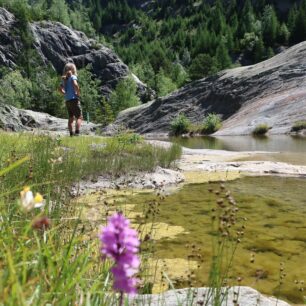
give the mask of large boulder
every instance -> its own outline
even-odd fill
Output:
[[[179,113],[183,113],[194,123],[201,123],[204,117],[209,113],[218,113],[224,121],[222,129],[216,133],[220,135],[239,135],[250,134],[258,124],[265,123],[271,128],[269,133],[280,134],[289,132],[293,124],[297,121],[306,119],[306,42],[302,42],[267,60],[255,65],[231,69],[223,71],[214,76],[205,78],[191,83],[177,91],[167,96],[121,112],[115,122],[108,131],[115,131],[117,127],[124,126],[141,133],[169,132],[171,122]]]
[[[57,118],[45,113],[36,112],[28,110],[24,110],[0,103],[0,129],[8,131],[31,131],[35,130],[42,131],[55,131],[60,133],[68,132],[67,128],[68,120],[66,119]],[[90,123],[85,122],[82,126],[82,134],[94,134],[97,127],[97,125]]]
[[[92,64],[92,72],[96,78],[101,79],[101,92],[105,97],[109,97],[110,93],[116,86],[119,80],[128,76],[130,72],[128,68],[113,51],[94,40],[89,38],[83,33],[72,29],[58,22],[41,21],[43,22],[35,22],[28,24],[33,35],[34,43],[33,47],[38,53],[44,64],[52,66],[61,75],[64,66],[68,61],[72,61],[76,64],[78,68],[83,68],[89,64]],[[22,41],[18,35],[18,21],[13,15],[3,8],[0,8],[0,64],[10,68],[14,68],[22,51],[23,46]],[[136,77],[134,76],[138,89],[138,93],[142,101],[148,101],[154,93]]]

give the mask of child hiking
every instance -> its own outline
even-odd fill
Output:
[[[68,128],[71,136],[79,136],[82,120],[83,119],[81,106],[79,98],[80,96],[80,89],[77,80],[77,71],[76,66],[72,63],[67,63],[64,68],[61,84],[59,90],[64,96],[67,109],[69,115],[68,124]],[[75,134],[73,131],[73,125],[74,119],[76,120],[75,129]]]

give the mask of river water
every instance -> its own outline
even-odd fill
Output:
[[[261,151],[276,152],[272,154],[262,155],[250,157],[248,160],[261,160],[287,162],[298,165],[306,165],[306,137],[279,135],[264,137],[240,136],[234,136],[212,137],[208,136],[200,137],[190,137],[186,138],[180,137],[172,137],[168,139],[169,141],[180,144],[184,147],[195,149],[210,149],[236,151]]]

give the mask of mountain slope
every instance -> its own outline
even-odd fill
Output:
[[[33,48],[39,56],[38,58],[46,67],[51,66],[56,70],[58,74],[61,74],[64,66],[67,61],[73,61],[79,69],[91,64],[91,70],[94,76],[100,80],[102,85],[100,89],[103,96],[109,96],[111,92],[116,86],[119,80],[127,76],[130,72],[128,68],[113,51],[94,40],[87,37],[84,33],[72,29],[58,22],[43,21],[30,23],[29,26],[33,39]],[[1,41],[0,48],[0,64],[6,67],[14,69],[17,67],[20,55],[24,52],[25,46],[21,38],[17,34],[20,26],[15,16],[6,10],[0,7],[0,37]],[[139,94],[144,101],[149,93],[147,87],[136,78],[135,79],[138,86]],[[31,54],[30,62],[38,59],[35,55]]]
[[[271,128],[270,133],[280,134],[288,132],[296,121],[306,119],[306,41],[288,49],[282,53],[268,60],[255,65],[226,70],[212,77],[202,79],[191,83],[166,97],[150,102],[139,107],[131,108],[120,113],[113,127],[124,125],[141,133],[168,132],[170,128],[170,122],[180,113],[184,113],[193,123],[200,123],[206,114],[214,112],[221,115],[224,122],[221,130],[216,133],[222,135],[235,135],[250,134],[259,123],[267,123]]]

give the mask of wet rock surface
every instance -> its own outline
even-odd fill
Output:
[[[256,126],[260,124],[266,124],[270,127],[269,134],[282,134],[290,132],[292,126],[296,121],[305,120],[306,114],[306,42],[302,42],[263,62],[250,66],[236,68],[223,71],[214,76],[206,78],[193,82],[165,97],[154,100],[143,105],[126,110],[120,113],[115,123],[111,127],[113,132],[116,126],[125,126],[140,133],[169,132],[171,122],[178,114],[183,113],[194,123],[201,123],[207,113],[218,113],[224,121],[222,128],[215,134],[222,135],[242,135],[251,134]]]
[[[176,185],[184,181],[184,176],[178,171],[157,167],[154,172],[133,173],[127,174],[114,179],[106,176],[99,176],[93,179],[81,181],[78,185],[74,186],[72,193],[74,195],[78,195],[97,191],[103,189],[137,189],[150,189],[152,190],[157,189],[161,189],[167,186]]]
[[[85,67],[90,64],[92,66],[91,70],[95,77],[101,80],[101,92],[104,96],[109,97],[110,93],[116,86],[119,80],[129,75],[130,72],[128,68],[114,52],[93,39],[90,39],[82,32],[74,30],[58,22],[41,21],[43,22],[32,22],[30,26],[34,41],[33,50],[34,48],[45,65],[51,65],[61,75],[64,65],[69,61],[73,61],[79,69]],[[23,47],[23,43],[18,35],[18,20],[9,12],[3,8],[0,8],[0,64],[13,69],[18,61],[18,57],[22,51]],[[155,94],[135,76],[134,77],[138,87],[138,93],[142,101],[148,101]]]
[[[204,305],[211,306],[215,304],[209,298],[209,288],[186,288],[188,289],[170,290],[161,294],[143,295],[138,295],[129,298],[129,302],[140,303],[143,305],[149,305],[153,306],[162,305],[166,306],[189,305]],[[236,305],[251,306],[255,305],[260,306],[291,306],[287,303],[273,297],[267,297],[261,294],[257,291],[249,287],[242,286],[240,287],[231,287],[228,291],[227,298],[223,299],[221,306],[232,306]]]
[[[67,124],[68,126],[68,120],[55,117],[45,113],[36,112],[29,110],[24,110],[0,103],[0,129],[17,132],[22,131],[47,131],[59,133],[68,133]],[[98,126],[92,123],[88,123],[84,122],[81,130],[82,134],[94,134],[94,133]]]
[[[251,175],[278,175],[302,177],[306,177],[306,166],[294,165],[288,163],[262,160],[248,161],[238,161],[236,160],[257,156],[262,158],[267,156],[267,155],[280,153],[279,152],[243,151],[239,152],[222,150],[200,149],[192,149],[182,147],[182,156],[177,165],[178,169],[183,172],[205,172],[209,173],[218,172],[236,172]],[[169,142],[154,140],[148,140],[146,141],[152,145],[159,146],[165,148],[169,148],[172,144]]]

